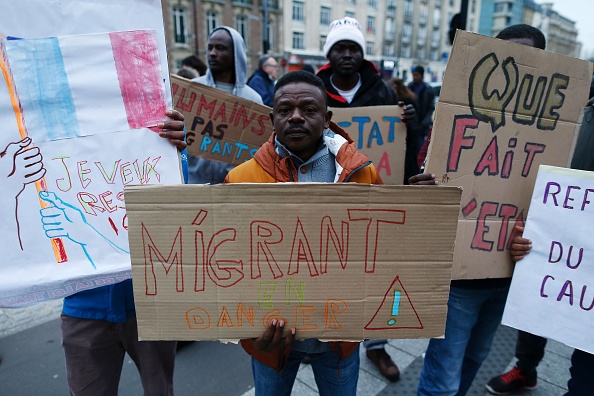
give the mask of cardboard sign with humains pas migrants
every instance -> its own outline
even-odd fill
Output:
[[[140,340],[223,340],[259,337],[271,319],[285,319],[287,328],[296,327],[298,339],[359,340],[366,338],[425,338],[442,336],[444,331],[456,226],[461,192],[458,187],[376,186],[354,184],[273,183],[267,184],[193,185],[159,187],[127,185],[125,195],[128,217],[135,300]]]

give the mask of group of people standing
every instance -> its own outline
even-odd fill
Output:
[[[279,65],[272,56],[263,55],[255,72],[248,80],[245,42],[234,28],[222,26],[213,30],[208,38],[206,70],[203,75],[193,77],[194,81],[251,101],[272,106],[270,117],[274,133],[250,160],[237,167],[188,155],[187,183],[292,182],[353,182],[371,184],[383,184],[371,161],[356,150],[353,140],[333,120],[329,107],[336,108],[394,105],[407,128],[404,184],[437,185],[434,175],[420,174],[416,154],[431,129],[434,97],[431,87],[423,82],[424,69],[418,66],[413,72],[413,82],[407,88],[402,80],[384,81],[373,63],[365,59],[365,40],[359,24],[354,18],[345,17],[332,23],[323,50],[329,62],[315,73],[304,71],[287,73],[278,80]],[[65,299],[62,321],[62,329],[69,389],[72,395],[116,395],[124,353],[128,352],[138,367],[145,395],[172,395],[174,362],[176,343],[163,341],[138,341],[131,281],[78,293]],[[418,395],[464,395],[468,390],[480,366],[490,350],[494,334],[500,322],[510,279],[452,281],[444,339],[430,340],[418,390]],[[299,329],[285,329],[284,320],[272,320],[259,338],[242,340],[241,345],[251,356],[256,395],[290,395],[300,363],[308,357],[321,395],[356,395],[359,370],[359,342],[321,342],[316,339],[294,340]],[[368,357],[383,376],[392,381],[400,379],[399,369],[385,349],[387,340],[368,340],[363,343]],[[500,38],[542,48],[540,31],[522,25],[504,30]],[[182,151],[184,147],[182,115],[174,111],[168,113],[169,119],[160,124],[163,135]],[[536,385],[536,378],[522,384],[526,389]],[[569,395],[586,395],[571,388]],[[527,370],[518,365],[518,370],[528,377]]]

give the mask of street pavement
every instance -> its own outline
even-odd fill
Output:
[[[61,302],[57,301],[19,309],[0,309],[0,354],[4,356],[0,366],[0,395],[67,395],[63,350],[60,345],[59,315]],[[239,345],[200,341],[185,344],[177,352],[174,385],[176,395],[211,395],[250,396],[254,395],[250,361]],[[392,384],[380,376],[361,348],[361,369],[357,394],[367,396],[386,395],[415,395],[419,377],[428,340],[390,340],[387,350],[401,368],[401,380]],[[559,396],[565,394],[572,349],[558,342],[548,341],[544,361],[538,367],[538,389],[517,394],[535,396]],[[512,367],[516,334],[516,330],[501,325],[495,339],[492,351],[480,371],[468,395],[489,396],[483,385],[489,378]],[[142,395],[142,389],[137,371],[131,359],[126,355],[120,385],[120,395]],[[292,394],[306,396],[318,394],[311,367],[302,364]]]

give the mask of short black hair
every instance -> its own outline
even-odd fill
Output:
[[[298,83],[302,82],[314,86],[318,88],[322,94],[324,98],[325,104],[327,107],[327,100],[326,89],[324,84],[322,80],[316,75],[310,72],[300,70],[296,71],[290,72],[284,75],[275,83],[273,98],[279,89],[289,84]]]
[[[182,60],[181,65],[190,67],[196,70],[199,74],[199,75],[203,75],[206,73],[207,67],[205,63],[195,55],[190,55]]]
[[[517,39],[532,39],[535,45],[535,47],[544,50],[546,46],[546,40],[544,35],[539,29],[529,25],[525,24],[517,24],[508,27],[499,32],[496,36],[496,38],[504,40]]]
[[[415,68],[414,66],[413,73],[416,72],[421,73],[419,74],[424,75],[425,71],[424,67],[422,66],[416,66]]]

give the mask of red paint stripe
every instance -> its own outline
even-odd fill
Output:
[[[60,265],[60,263],[68,262],[68,257],[65,248],[64,244],[61,238],[53,238],[51,240],[55,247],[58,253],[57,261]]]
[[[477,202],[475,198],[472,198],[468,203],[462,210],[464,217],[467,217],[477,206]]]
[[[114,230],[117,236],[119,233],[119,232],[112,219],[110,218],[112,217],[108,217],[108,220],[111,226]]]
[[[119,82],[130,128],[134,129],[152,126],[163,120],[166,109],[164,93],[164,85],[162,79],[159,57],[157,46],[156,37],[148,31],[126,31],[109,33]]]

